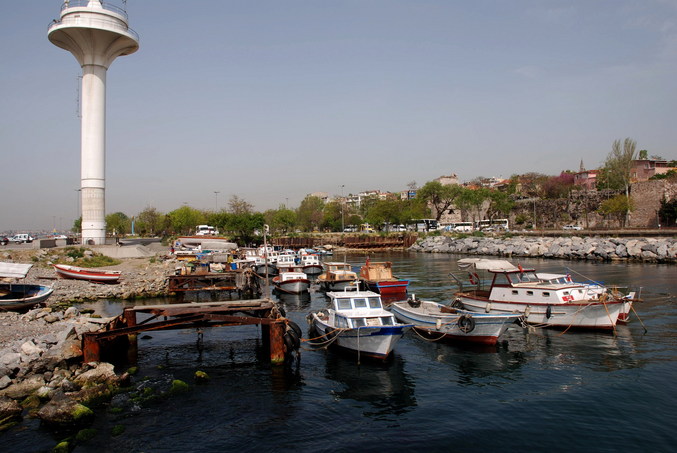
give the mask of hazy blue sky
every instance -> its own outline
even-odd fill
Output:
[[[107,76],[107,138],[106,211],[134,215],[150,205],[165,213],[186,203],[195,208],[214,210],[217,190],[219,209],[235,194],[264,210],[286,203],[295,208],[309,192],[350,193],[376,189],[400,191],[413,181],[420,184],[454,172],[464,181],[479,176],[502,176],[533,171],[554,175],[565,169],[595,168],[603,162],[614,140],[632,136],[639,148],[672,159],[677,158],[677,0],[395,0],[215,1],[127,0],[130,25],[142,38],[139,52],[115,60]],[[0,19],[1,92],[0,145],[2,160],[0,230],[70,227],[77,211],[77,189],[80,183],[80,128],[76,105],[77,76],[82,72],[72,55],[47,41],[47,27],[59,14],[61,0],[13,1],[4,5]]]

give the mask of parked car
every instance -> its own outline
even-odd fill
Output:
[[[564,228],[562,229],[567,230],[583,230],[583,227],[576,225],[566,225],[562,227]]]
[[[9,239],[10,242],[21,243],[29,243],[33,241],[34,239],[33,237],[26,233],[22,233],[14,235],[10,238]]]
[[[1,238],[0,236],[0,245],[6,246],[9,242],[9,239],[6,237],[2,236]]]

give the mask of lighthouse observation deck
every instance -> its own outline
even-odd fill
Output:
[[[138,43],[135,49],[123,54],[128,54],[132,53],[138,49],[139,35],[128,26],[128,16],[125,10],[115,5],[95,0],[76,0],[74,1],[65,1],[61,8],[60,18],[51,22],[48,27],[48,31],[49,39],[57,46],[68,49],[66,46],[60,44],[60,33],[55,32],[69,28],[97,29],[123,35]]]

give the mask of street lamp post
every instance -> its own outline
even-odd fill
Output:
[[[344,232],[345,228],[344,223],[344,209],[345,201],[343,193],[344,195],[344,189],[345,185],[341,185],[341,222],[342,220],[341,232]]]
[[[219,195],[220,191],[214,191],[215,197],[215,212],[219,211],[218,210],[218,193]]]

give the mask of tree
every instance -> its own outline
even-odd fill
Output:
[[[672,200],[668,201],[664,198],[661,202],[661,206],[658,212],[658,218],[660,225],[667,227],[673,227],[677,225],[677,198],[673,198]]]
[[[624,190],[626,199],[626,207],[631,205],[629,192],[631,177],[632,166],[635,155],[636,142],[630,138],[626,138],[621,145],[621,140],[615,140],[612,146],[612,150],[607,157],[603,169],[603,177],[606,181],[607,188],[620,190]],[[629,208],[626,212],[626,222],[630,212]]]
[[[228,222],[226,227],[229,231],[233,232],[237,241],[244,244],[248,244],[254,239],[256,230],[260,231],[263,229],[264,221],[264,215],[261,213],[245,213],[231,214],[228,218]]]
[[[171,223],[171,227],[174,232],[180,234],[188,234],[192,232],[196,226],[205,222],[205,215],[200,211],[185,205],[169,213]]]
[[[110,214],[106,215],[105,219],[106,223],[106,233],[126,234],[131,231],[131,221],[128,216],[121,212],[117,212]]]
[[[342,213],[342,207],[340,202],[336,201],[328,202],[324,207],[323,216],[321,223],[322,228],[326,228],[332,231],[341,231],[342,221],[345,218],[341,215],[345,216],[345,212]]]
[[[491,221],[498,216],[507,216],[510,212],[514,205],[514,202],[512,201],[507,193],[496,190],[490,190],[488,194],[489,206],[487,210],[487,216]]]
[[[297,211],[297,221],[302,230],[307,231],[312,231],[320,227],[323,217],[324,202],[318,197],[308,195],[301,203]]]
[[[136,216],[135,229],[140,235],[144,236],[148,235],[152,236],[161,231],[163,219],[164,215],[158,211],[156,208],[148,206]]]
[[[287,233],[292,232],[296,224],[296,215],[295,211],[288,209],[284,206],[280,206],[277,210],[269,210],[264,213],[265,222],[270,226],[272,233]]]
[[[472,213],[472,218],[473,222],[480,220],[481,214],[481,209],[484,202],[489,196],[489,192],[488,189],[482,188],[473,189],[469,188],[463,188],[458,197],[456,205],[465,213],[470,212]]]
[[[74,221],[73,225],[71,229],[72,232],[77,233],[81,232],[82,217],[81,216],[74,220]]]
[[[574,174],[569,172],[563,172],[558,176],[553,176],[548,178],[543,184],[543,192],[545,197],[551,199],[566,198],[573,187],[574,179]]]
[[[627,219],[627,213],[634,209],[634,204],[633,199],[622,194],[620,194],[601,203],[598,212],[603,215],[614,218],[619,221],[619,227],[624,227]]]
[[[462,192],[461,186],[455,185],[444,185],[437,181],[429,181],[417,193],[417,198],[426,201],[431,207],[437,221],[439,221],[442,216],[455,202]]]
[[[229,212],[236,214],[240,214],[251,213],[253,209],[253,205],[241,198],[234,194],[229,200],[228,207],[229,205]]]

